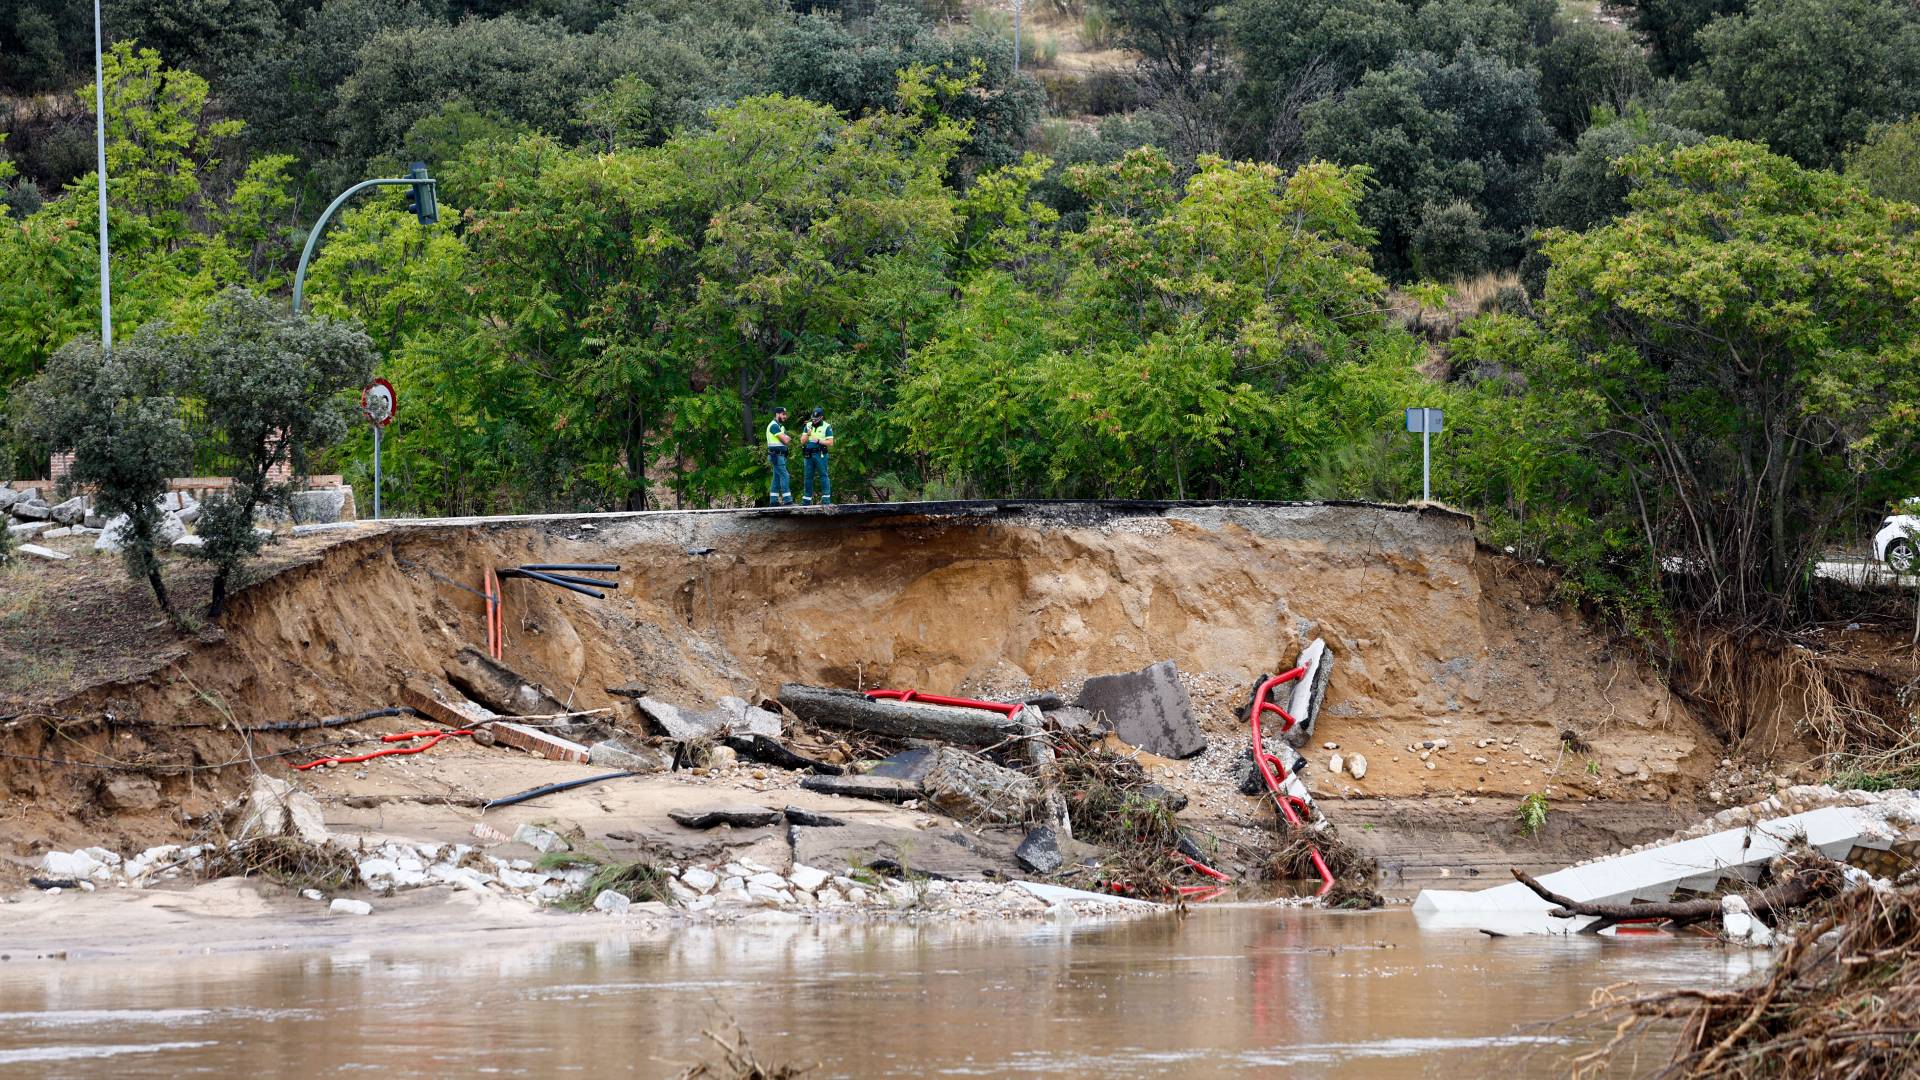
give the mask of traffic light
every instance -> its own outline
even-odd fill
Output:
[[[408,210],[413,213],[423,225],[433,225],[438,221],[437,201],[435,181],[429,178],[424,162],[413,162],[406,177],[419,181],[409,187],[407,199]]]

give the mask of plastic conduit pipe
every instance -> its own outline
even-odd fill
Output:
[[[429,749],[448,737],[473,735],[472,729],[455,730],[431,730],[392,734],[381,737],[383,743],[393,743],[423,738],[430,739],[421,745],[405,747],[391,747],[356,756],[322,758],[305,764],[292,766],[297,771],[304,771],[319,766],[358,763],[384,756],[417,754]]]
[[[1268,678],[1257,687],[1249,713],[1252,742],[1252,757],[1272,798],[1290,825],[1298,827],[1305,823],[1294,807],[1296,800],[1282,792],[1281,784],[1287,769],[1280,760],[1265,752],[1261,732],[1261,715],[1269,709],[1283,719],[1282,735],[1296,723],[1296,719],[1267,697],[1274,688],[1302,677],[1307,670],[1303,667],[1297,667],[1291,671]],[[1309,851],[1313,865],[1323,881],[1316,896],[1325,896],[1334,886],[1334,878],[1317,846],[1310,846]]]

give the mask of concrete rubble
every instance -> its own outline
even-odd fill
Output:
[[[1188,695],[1171,661],[1164,661],[1133,673],[1099,676],[1087,679],[1074,705],[1111,723],[1116,736],[1127,744],[1166,758],[1186,758],[1205,751],[1207,744],[1192,713]]]

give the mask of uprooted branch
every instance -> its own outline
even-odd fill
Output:
[[[1679,927],[1719,917],[1722,909],[1720,899],[1711,897],[1686,901],[1662,903],[1600,903],[1575,900],[1553,892],[1525,872],[1515,868],[1510,871],[1518,881],[1543,899],[1558,906],[1548,913],[1555,918],[1595,917],[1601,920],[1584,929],[1582,933],[1594,933],[1620,922],[1661,918]],[[1804,867],[1783,882],[1762,890],[1748,902],[1755,916],[1798,908],[1833,895],[1839,891],[1843,878],[1834,863],[1822,861]]]

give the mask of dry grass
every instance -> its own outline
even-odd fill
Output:
[[[1516,273],[1506,270],[1446,284],[1447,298],[1444,305],[1430,308],[1422,304],[1411,293],[1396,291],[1388,296],[1389,317],[1404,328],[1436,346],[1443,345],[1457,335],[1462,325],[1473,318],[1490,312],[1521,313],[1530,309],[1528,299]]]
[[[1334,826],[1315,831],[1307,826],[1293,826],[1281,821],[1277,847],[1265,861],[1264,874],[1269,881],[1318,880],[1318,872],[1312,861],[1312,852],[1318,850],[1336,880],[1335,886],[1323,900],[1328,907],[1367,908],[1380,906],[1384,902],[1372,886],[1378,872],[1377,862],[1343,840]]]
[[[817,1069],[818,1065],[800,1066],[789,1064],[764,1065],[755,1056],[737,1022],[729,1018],[727,1032],[723,1034],[710,1029],[702,1029],[702,1035],[715,1045],[719,1053],[718,1060],[699,1063],[681,1073],[678,1080],[793,1080]]]
[[[207,879],[227,877],[265,877],[292,888],[312,888],[330,892],[353,888],[360,883],[357,859],[351,851],[333,844],[317,844],[289,836],[271,836],[239,841],[208,853],[200,862],[200,875]]]
[[[650,864],[641,862],[603,864],[579,889],[557,901],[555,906],[572,911],[590,910],[599,894],[608,890],[618,892],[634,902],[671,902],[671,896],[667,884],[670,879],[665,872]],[[566,866],[579,866],[593,863],[591,857],[568,852]]]
[[[1829,910],[1796,933],[1765,980],[1735,990],[1673,991],[1625,998],[1601,990],[1593,1014],[1616,1025],[1609,1044],[1575,1061],[1574,1077],[1598,1077],[1648,1035],[1680,1025],[1681,1035],[1668,1063],[1650,1075],[1677,1080],[1758,1080],[1785,1076],[1810,1080],[1920,1076],[1920,888],[1908,877],[1893,891],[1856,888],[1837,899]]]
[[[1791,730],[1818,742],[1824,753],[1834,758],[1881,754],[1904,746],[1912,739],[1903,716],[1879,707],[1859,682],[1815,652],[1782,639],[1709,627],[1696,627],[1682,637],[1683,656],[1675,678],[1676,689],[1717,717],[1728,742],[1737,744],[1753,736],[1772,737]]]
[[[1075,838],[1110,850],[1102,870],[1103,881],[1139,898],[1176,896],[1176,875],[1184,873],[1183,867],[1173,856],[1182,840],[1174,811],[1166,799],[1147,790],[1152,782],[1136,760],[1101,750],[1063,755],[1059,760],[1061,790],[1066,800]]]

